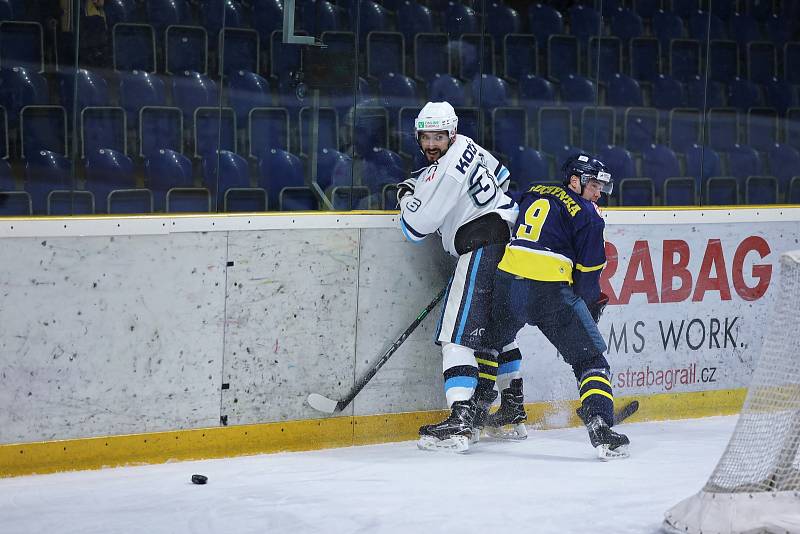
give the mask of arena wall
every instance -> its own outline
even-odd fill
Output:
[[[3,295],[0,320],[0,475],[367,443],[413,438],[417,425],[437,418],[444,404],[439,351],[432,343],[438,306],[343,413],[327,418],[305,404],[309,392],[342,397],[445,284],[453,263],[434,236],[417,246],[403,242],[395,213],[315,214],[43,219],[3,219],[0,223],[0,289]],[[639,418],[650,419],[736,413],[760,348],[777,277],[779,252],[798,248],[800,207],[704,210],[609,210],[606,214],[608,264],[601,283],[612,299],[599,326],[608,344],[616,397],[642,400]],[[520,334],[529,416],[545,427],[574,424],[575,385],[568,366],[536,330],[527,326]]]

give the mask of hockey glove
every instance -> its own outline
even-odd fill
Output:
[[[601,292],[596,302],[589,306],[589,310],[592,317],[595,322],[598,323],[601,316],[607,304],[608,304],[609,298],[605,293]]]
[[[414,193],[416,184],[416,178],[408,178],[402,182],[397,185],[397,196],[398,208],[401,199],[405,196]]]

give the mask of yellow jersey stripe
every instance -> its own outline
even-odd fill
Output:
[[[605,391],[598,389],[590,389],[580,397],[580,401],[582,402],[589,396],[593,394],[598,394],[606,397],[612,400],[613,402],[613,396],[609,393]]]
[[[556,282],[560,281],[572,283],[572,262],[566,258],[543,253],[539,251],[527,248],[507,246],[503,257],[498,266],[500,270],[525,278],[540,281],[549,281]]]
[[[597,381],[602,383],[610,387],[611,387],[611,385],[610,381],[603,377],[595,375],[593,375],[583,380],[580,385],[580,388],[583,388],[584,385],[591,381]]]
[[[496,376],[485,373],[479,373],[477,377],[487,379],[492,381],[496,381]]]
[[[591,272],[603,269],[605,267],[606,263],[607,262],[605,262],[601,264],[596,266],[591,266],[587,267],[580,264],[576,264],[576,269],[582,272]]]
[[[477,363],[480,364],[486,365],[492,367],[498,367],[498,362],[494,361],[487,360],[479,358],[476,358]]]

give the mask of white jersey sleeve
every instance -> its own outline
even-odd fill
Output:
[[[458,256],[454,242],[456,233],[461,226],[488,213],[496,212],[511,225],[516,220],[517,204],[505,194],[510,176],[510,172],[489,153],[467,136],[457,135],[455,141],[442,158],[422,171],[417,179],[414,195],[405,195],[400,202],[401,217],[400,222],[401,228],[407,240],[417,242],[436,231],[441,234],[443,248],[452,255]]]

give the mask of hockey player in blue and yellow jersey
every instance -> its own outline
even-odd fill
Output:
[[[568,159],[563,166],[564,177],[563,186],[536,185],[522,195],[518,219],[496,274],[493,307],[492,344],[498,351],[514,339],[519,329],[526,324],[536,325],[572,367],[579,390],[582,416],[589,432],[591,442],[601,460],[627,456],[628,437],[613,431],[613,397],[609,366],[603,354],[608,349],[595,323],[605,302],[599,287],[599,277],[606,260],[604,248],[604,221],[595,204],[602,192],[611,193],[613,185],[610,173],[602,162],[587,154],[579,154]]]

